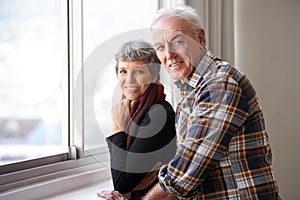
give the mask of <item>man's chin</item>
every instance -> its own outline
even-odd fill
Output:
[[[183,78],[181,75],[175,72],[175,73],[170,72],[170,74],[173,80],[176,81],[184,79]]]

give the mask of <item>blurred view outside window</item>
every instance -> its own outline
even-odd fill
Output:
[[[149,0],[112,0],[104,2],[97,0],[83,0],[83,36],[83,53],[85,61],[91,59],[91,56],[96,50],[113,52],[113,56],[116,52],[121,44],[116,42],[115,38],[121,35],[125,35],[129,32],[138,33],[143,29],[149,29],[152,20],[157,8],[157,1]],[[98,78],[98,84],[96,89],[90,98],[94,98],[94,106],[87,103],[85,104],[84,131],[85,150],[88,150],[98,145],[105,144],[104,135],[111,131],[111,123],[110,110],[116,90],[118,90],[118,84],[115,72],[115,63],[113,57],[110,58],[109,62],[105,61],[107,59],[105,54],[97,54],[98,60],[92,61],[92,63],[98,65],[97,67],[101,68],[102,72]],[[91,80],[90,74],[94,75],[93,72],[85,71],[85,76],[84,80],[85,86],[85,91],[89,90],[89,84]],[[134,39],[143,39],[147,40],[146,36],[138,34],[138,36]],[[97,120],[96,124],[92,118],[96,116]],[[92,107],[91,110],[86,107]],[[133,38],[128,37],[128,40]],[[120,95],[118,101],[121,97]]]
[[[67,125],[67,97],[68,93],[67,88],[68,75],[67,32],[67,1],[55,0],[0,0],[0,165],[51,155],[63,152],[67,149],[68,142]]]

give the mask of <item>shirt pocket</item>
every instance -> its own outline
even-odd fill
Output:
[[[182,107],[178,110],[177,111],[177,117],[176,121],[177,135],[179,140],[185,140],[186,135],[188,130],[190,115],[191,115],[190,111],[191,109],[187,107]]]

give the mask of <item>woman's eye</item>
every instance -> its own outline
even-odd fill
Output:
[[[159,51],[164,51],[165,47],[166,46],[161,45],[157,45],[159,46],[156,46],[156,50]]]
[[[121,70],[120,69],[119,74],[123,74],[126,73],[126,70]]]

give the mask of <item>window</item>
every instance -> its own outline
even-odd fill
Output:
[[[120,0],[115,0],[104,3],[96,0],[76,0],[72,1],[50,0],[0,0],[0,119],[0,164],[1,174],[22,169],[49,163],[39,160],[49,155],[51,163],[68,159],[82,157],[84,151],[92,153],[96,146],[103,150],[105,132],[110,130],[110,118],[107,114],[113,100],[119,101],[119,98],[114,96],[117,89],[117,82],[114,72],[114,55],[120,45],[127,40],[138,38],[148,40],[149,36],[143,34],[148,28],[158,5],[157,1],[147,0],[143,1],[137,0],[124,1]],[[111,53],[107,60],[103,59],[107,55],[103,54],[95,63],[100,72],[99,76],[94,76],[92,71],[87,67],[93,60],[93,54],[98,50]],[[38,160],[32,165],[24,162]],[[51,157],[64,154],[60,159]],[[109,44],[109,49],[105,45]],[[15,164],[13,168],[9,166]],[[79,157],[76,152],[80,153]],[[101,65],[104,61],[105,65]],[[22,164],[18,165],[22,160]]]
[[[67,81],[68,81],[67,20],[67,2],[58,0],[46,0],[42,1],[36,0],[0,0],[0,165],[3,165],[36,158],[58,154],[63,152],[67,152],[68,140],[67,102],[68,98]]]

